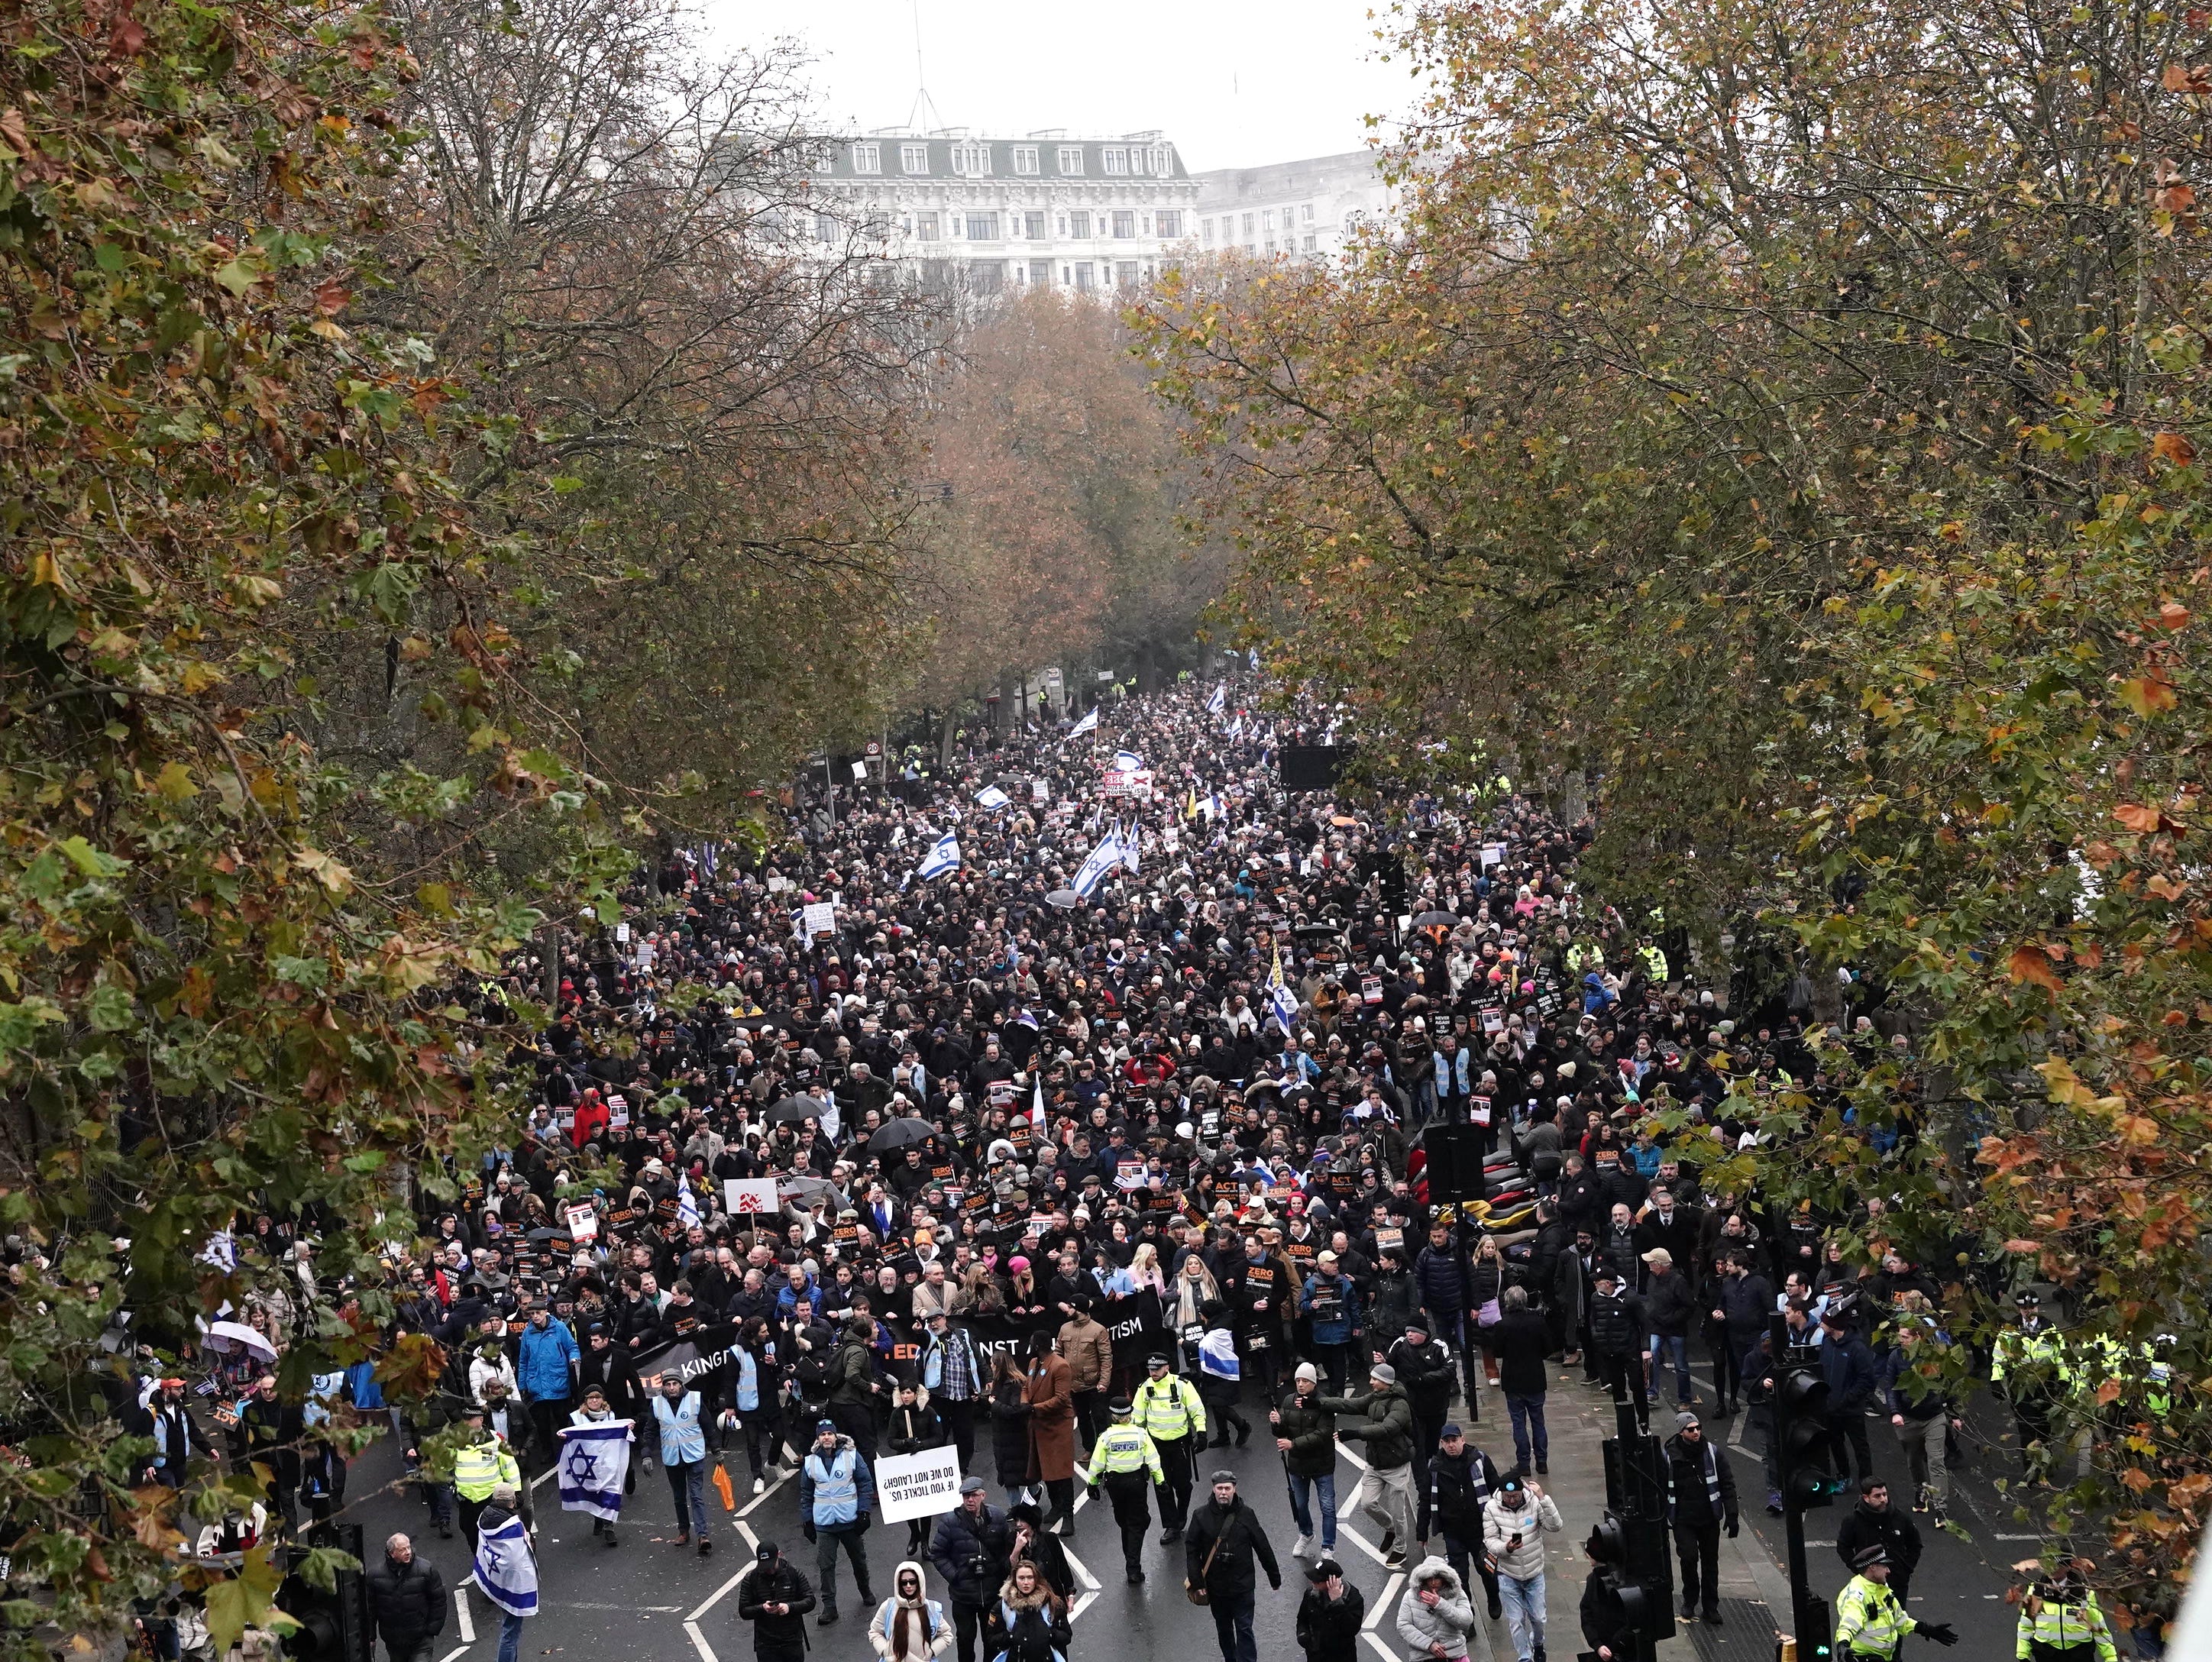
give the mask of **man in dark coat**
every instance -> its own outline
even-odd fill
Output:
[[[979,1623],[994,1604],[1010,1569],[1011,1527],[1005,1513],[989,1506],[985,1498],[988,1486],[981,1477],[969,1477],[961,1484],[961,1503],[939,1519],[930,1545],[930,1559],[945,1582],[955,1621],[960,1662],[974,1662]]]
[[[1355,1662],[1365,1610],[1364,1595],[1344,1578],[1341,1566],[1334,1557],[1322,1556],[1307,1571],[1309,1586],[1299,1604],[1296,1623],[1296,1636],[1309,1662]]]
[[[756,1564],[738,1586],[739,1618],[754,1623],[755,1653],[760,1662],[797,1662],[805,1656],[808,1644],[804,1617],[817,1604],[814,1591],[799,1569],[782,1557],[776,1542],[763,1540],[757,1548]]]
[[[1223,1662],[1258,1662],[1254,1629],[1257,1569],[1263,1569],[1272,1589],[1280,1590],[1281,1577],[1273,1550],[1255,1514],[1237,1493],[1235,1474],[1224,1467],[1212,1473],[1212,1495],[1191,1516],[1184,1536],[1187,1586],[1206,1592]]]
[[[437,1639],[443,1632],[449,1604],[446,1586],[435,1566],[415,1555],[409,1536],[397,1532],[387,1539],[384,1562],[368,1571],[366,1579],[374,1622],[392,1662],[425,1662],[435,1654]]]
[[[1893,1505],[1887,1483],[1869,1476],[1860,1482],[1861,1498],[1858,1506],[1838,1525],[1837,1550],[1848,1567],[1868,1547],[1880,1545],[1887,1551],[1890,1569],[1887,1585],[1901,1605],[1907,1601],[1911,1576],[1923,1551],[1921,1536],[1911,1519]]]
[[[1728,1456],[1705,1437],[1697,1415],[1686,1411],[1677,1416],[1677,1433],[1666,1442],[1669,1515],[1681,1568],[1681,1610],[1684,1622],[1695,1619],[1701,1604],[1705,1621],[1717,1624],[1721,1620],[1717,1600],[1718,1543],[1723,1528],[1733,1538],[1740,1530],[1736,1486]]]

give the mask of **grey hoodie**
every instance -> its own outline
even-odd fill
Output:
[[[1431,1556],[1422,1560],[1412,1573],[1399,1610],[1397,1624],[1400,1635],[1416,1658],[1429,1654],[1431,1644],[1442,1643],[1447,1658],[1464,1658],[1468,1649],[1467,1637],[1474,1624],[1474,1609],[1460,1579],[1444,1557]],[[1420,1590],[1431,1577],[1439,1580],[1438,1599],[1433,1606],[1420,1598]]]

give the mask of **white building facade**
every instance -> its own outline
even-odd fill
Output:
[[[889,129],[826,145],[808,179],[814,241],[825,246],[863,243],[889,265],[936,288],[981,294],[1032,286],[1083,291],[1131,291],[1148,285],[1194,234],[1200,187],[1162,133],[1147,130],[1110,138],[1081,138],[1048,130],[1017,138],[973,136],[963,128],[927,131]]]
[[[1395,196],[1382,177],[1376,152],[1360,151],[1252,167],[1212,170],[1195,174],[1198,198],[1192,233],[1200,252],[1237,251],[1253,257],[1283,256],[1322,258],[1336,258],[1362,224],[1387,222],[1395,213]]]

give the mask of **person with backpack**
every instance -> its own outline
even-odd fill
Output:
[[[1016,1563],[1002,1587],[991,1621],[995,1646],[992,1662],[1066,1662],[1073,1641],[1066,1603],[1045,1582],[1035,1562],[1025,1559]]]

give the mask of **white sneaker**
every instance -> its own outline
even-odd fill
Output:
[[[765,1477],[754,1478],[752,1487],[752,1493],[757,1496],[765,1492],[766,1487]]]
[[[1316,1539],[1310,1535],[1302,1535],[1297,1541],[1292,1550],[1293,1556],[1302,1559],[1312,1556],[1316,1548]]]

